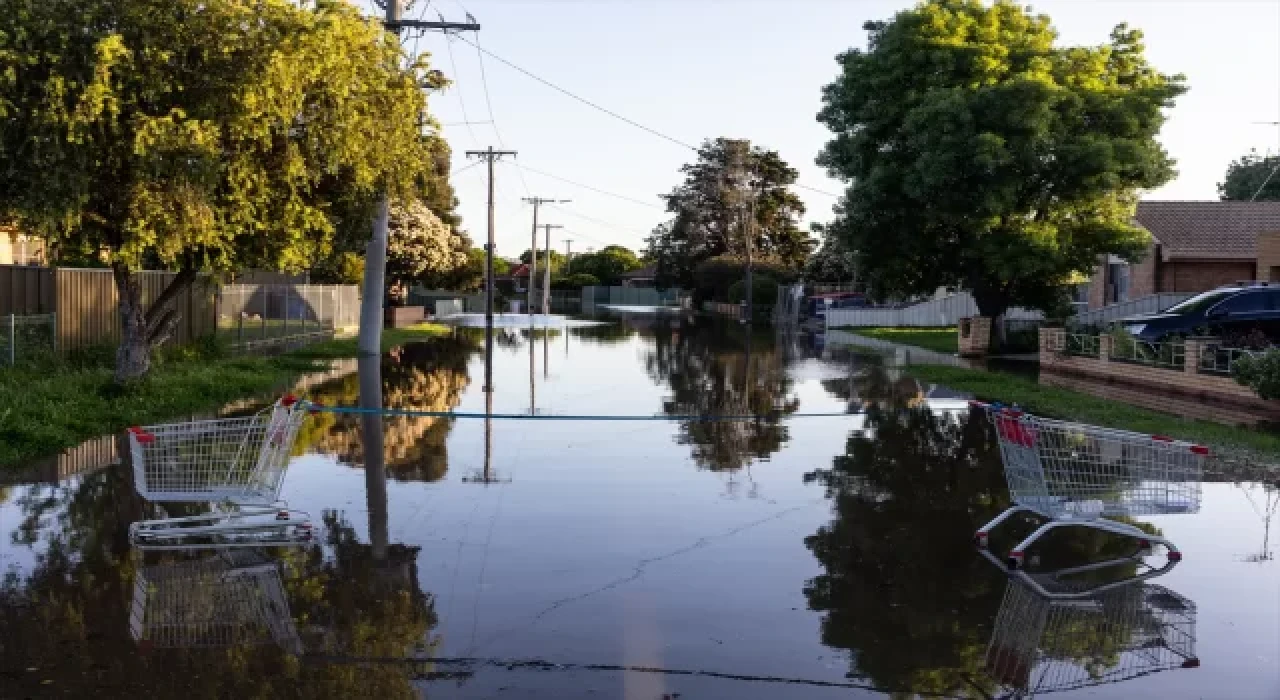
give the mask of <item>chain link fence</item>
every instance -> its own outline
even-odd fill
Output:
[[[0,317],[0,365],[9,366],[34,358],[53,354],[57,349],[56,314],[45,314],[23,315],[11,314]]]
[[[222,287],[218,295],[217,334],[220,340],[237,349],[250,349],[258,346],[299,342],[331,336],[336,332],[358,325],[360,306],[358,288],[353,285],[233,284]]]

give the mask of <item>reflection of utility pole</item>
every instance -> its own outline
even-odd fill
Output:
[[[365,464],[366,494],[370,539],[375,561],[383,561],[386,557],[389,540],[383,416],[380,412],[383,407],[382,387],[380,367],[381,359],[380,355],[362,355],[358,357],[359,406],[366,411],[361,415],[361,435]]]
[[[515,156],[517,152],[508,150],[496,151],[491,146],[483,151],[466,151],[466,157],[474,156],[486,160],[488,165],[488,211],[486,257],[486,322],[491,325],[493,314],[493,291],[494,283],[493,260],[495,244],[494,203],[494,165],[495,161],[506,155]]]
[[[543,329],[545,330],[543,338],[543,357],[544,381],[549,379],[548,360],[549,336],[549,329]]]
[[[493,473],[492,466],[492,423],[494,386],[493,385],[493,352],[494,348],[493,325],[491,320],[485,325],[485,380],[484,384],[485,402],[484,453],[483,466],[481,474],[469,477],[463,477],[463,482],[493,483],[510,480],[500,478]]]
[[[529,338],[528,342],[529,348],[529,378],[530,400],[530,415],[536,414],[535,391],[535,364],[534,327],[530,325],[529,330]]]
[[[360,354],[379,354],[383,319],[383,301],[385,294],[385,277],[386,255],[389,225],[389,201],[385,192],[378,203],[374,220],[372,235],[366,247],[365,263],[358,344]],[[427,21],[403,19],[403,0],[386,0],[384,26],[399,38],[400,28],[405,27],[446,31],[455,30],[479,31],[480,27],[469,14],[466,22]]]
[[[560,225],[544,224],[546,248],[546,269],[544,273],[544,278],[542,306],[542,311],[543,315],[549,315],[550,284],[551,274],[551,254],[550,233],[553,228],[564,228]]]

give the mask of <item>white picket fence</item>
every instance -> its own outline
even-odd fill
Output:
[[[826,311],[826,327],[830,329],[844,327],[945,327],[957,325],[960,319],[979,315],[978,306],[969,292],[959,292],[945,297],[895,309],[830,309]],[[1012,307],[1006,313],[1005,320],[1024,321],[1043,320],[1042,312]]]

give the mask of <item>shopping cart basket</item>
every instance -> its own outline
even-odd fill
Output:
[[[130,533],[136,546],[147,548],[184,548],[223,544],[255,545],[300,543],[310,541],[310,523],[306,514],[279,507],[279,494],[297,432],[308,411],[291,396],[286,396],[265,410],[248,417],[195,421],[131,428],[128,433],[136,490],[145,500],[164,503],[185,502],[214,503],[215,513],[194,516],[143,521],[131,524]]]
[[[301,653],[302,645],[287,602],[278,564],[260,552],[249,550],[223,550],[212,556],[190,561],[170,562],[141,569],[136,577],[129,619],[131,636],[144,648],[180,648],[275,644],[296,655]]]
[[[980,548],[987,548],[990,531],[1017,512],[1031,511],[1048,520],[1008,553],[1007,562],[1010,568],[1021,567],[1026,550],[1050,529],[1067,526],[1083,526],[1137,539],[1143,549],[1157,543],[1166,547],[1171,562],[1182,559],[1179,550],[1168,540],[1107,517],[1195,512],[1199,509],[1203,468],[1208,448],[1167,438],[1041,418],[1018,410],[975,402],[973,406],[988,414],[997,434],[1008,487],[1014,505],[977,531],[975,541]]]
[[[1115,588],[1082,599],[1058,600],[1043,597],[1017,579],[1010,578],[986,654],[986,669],[993,678],[1014,690],[1014,697],[1029,698],[1040,692],[1052,692],[1120,682],[1159,671],[1200,666],[1195,651],[1196,606],[1191,601],[1162,586],[1144,583]]]

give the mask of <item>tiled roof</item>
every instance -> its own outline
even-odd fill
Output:
[[[528,264],[519,264],[510,270],[509,276],[513,278],[520,277],[528,277],[530,273]]]
[[[1162,244],[1163,258],[1252,259],[1256,257],[1256,245],[1259,233],[1280,232],[1280,202],[1202,201],[1140,201],[1135,216],[1136,222],[1145,228]]]

